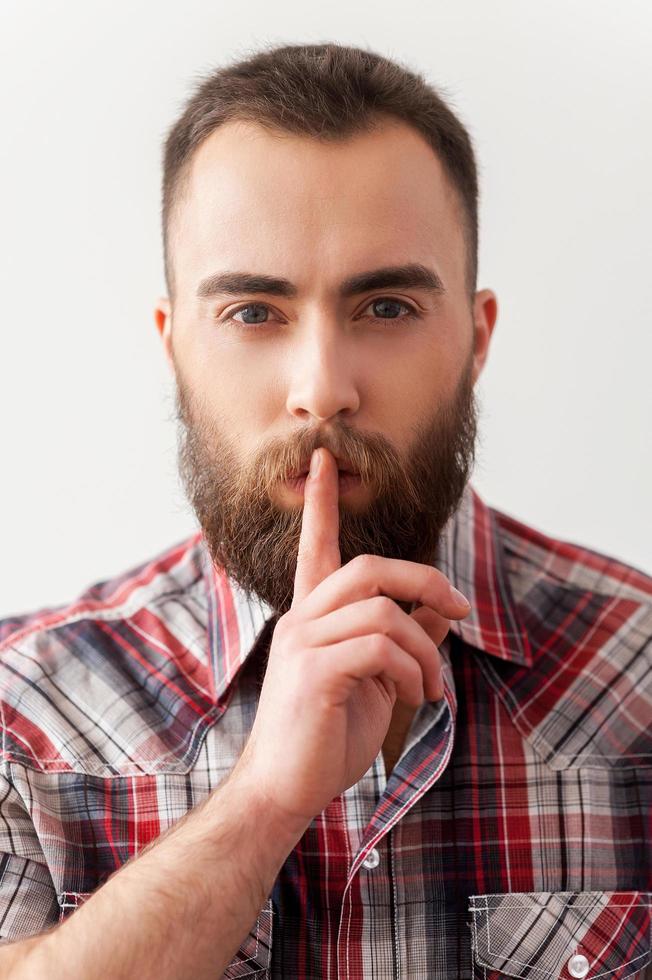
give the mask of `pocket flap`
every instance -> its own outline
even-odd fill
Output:
[[[565,892],[511,893],[476,895],[470,897],[474,977],[484,980],[496,980],[503,976],[542,980],[605,977],[615,980],[634,975],[651,961],[652,893],[637,891],[595,891]]]

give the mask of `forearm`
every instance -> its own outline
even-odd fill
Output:
[[[135,975],[144,980],[213,980],[221,975],[250,929],[270,893],[278,871],[303,832],[298,826],[292,831],[233,775],[205,802],[118,871],[61,925],[39,936],[0,948],[0,976],[18,980],[60,980],[131,980]]]

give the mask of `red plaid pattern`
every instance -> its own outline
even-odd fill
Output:
[[[361,780],[332,801],[312,823],[284,864],[268,899],[224,976],[349,980],[493,978],[652,977],[652,577],[614,558],[552,538],[485,504],[469,483],[459,507],[445,530],[435,563],[470,600],[473,612],[462,622],[454,622],[441,648],[446,697],[418,709],[397,766],[387,779],[381,752]],[[121,865],[213,791],[237,761],[253,722],[268,648],[276,619],[264,604],[242,593],[210,560],[201,531],[146,563],[90,587],[73,603],[0,620],[0,679],[3,769],[0,790],[0,938],[30,936],[73,911]]]

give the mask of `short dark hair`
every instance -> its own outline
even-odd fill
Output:
[[[170,299],[174,299],[175,287],[170,246],[171,216],[183,197],[194,151],[217,127],[231,120],[253,121],[269,129],[324,140],[342,140],[370,130],[385,116],[395,117],[413,126],[424,136],[437,155],[460,200],[466,255],[466,288],[471,301],[476,290],[478,241],[478,181],[473,147],[469,133],[439,93],[420,74],[371,51],[330,42],[321,44],[294,44],[263,47],[251,55],[202,76],[180,115],[166,136],[163,151],[162,216],[165,281]]]

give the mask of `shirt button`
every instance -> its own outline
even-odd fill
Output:
[[[589,969],[589,963],[586,957],[582,953],[571,957],[568,962],[568,969],[571,976],[575,978],[583,978],[587,976]]]
[[[375,869],[379,865],[380,861],[380,857],[379,853],[377,849],[373,848],[369,852],[367,856],[362,863],[363,867],[370,870]]]

